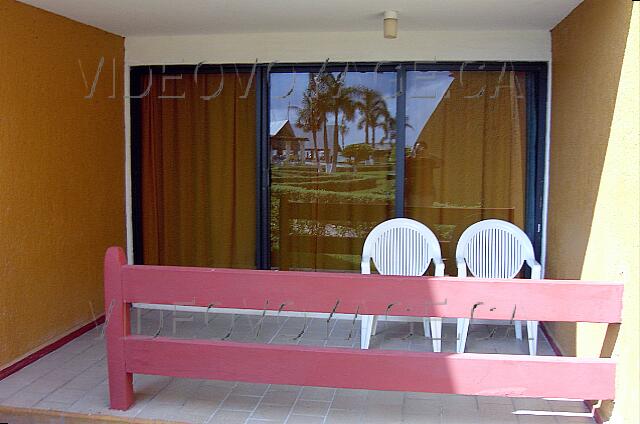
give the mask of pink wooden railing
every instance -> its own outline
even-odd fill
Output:
[[[130,334],[130,303],[181,304],[205,307],[255,309],[279,310],[282,304],[290,311],[386,315],[391,303],[393,316],[470,317],[481,319],[619,323],[621,319],[622,285],[618,283],[540,280],[490,280],[444,277],[402,277],[352,274],[289,272],[127,265],[123,249],[111,247],[105,256],[105,301],[107,314],[106,333],[111,408],[127,410],[134,401],[132,373],[264,383],[496,396],[612,399],[614,395],[615,361],[606,358],[588,359],[565,357],[467,353],[463,354],[294,346],[210,340],[188,340]]]

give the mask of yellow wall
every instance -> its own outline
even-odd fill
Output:
[[[122,96],[124,43],[122,38],[12,0],[0,0],[0,368],[92,319],[103,311],[102,259],[107,245],[124,245],[124,159],[123,100]],[[105,63],[93,99],[83,99],[89,91],[84,84],[78,60],[81,60],[90,87],[93,81],[101,55],[105,57]],[[108,98],[112,93],[113,57],[116,71],[115,98]]]
[[[639,362],[640,209],[639,90],[639,6],[623,0],[586,0],[552,30],[552,105],[548,245],[546,276],[552,278],[578,278],[586,280],[608,280],[625,281],[623,320],[615,345],[614,325],[605,339],[606,326],[595,324],[549,324],[552,335],[564,354],[595,357],[612,353],[619,360],[616,403],[606,402],[599,411],[605,419],[611,415],[612,422],[640,423],[638,403],[640,379]]]

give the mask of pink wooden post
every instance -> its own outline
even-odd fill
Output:
[[[125,357],[125,339],[130,333],[130,305],[124,301],[121,273],[122,266],[126,264],[126,258],[122,249],[118,247],[110,247],[105,255],[104,268],[106,331],[106,340],[110,402],[111,409],[126,410],[132,405],[134,399],[133,390],[133,374],[126,372]]]

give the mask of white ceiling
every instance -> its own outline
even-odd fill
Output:
[[[583,0],[328,0],[20,0],[26,3],[123,36],[146,35],[168,35],[263,32],[334,31],[377,31],[381,29],[382,12],[387,9],[399,11],[399,31],[452,30],[550,30]]]

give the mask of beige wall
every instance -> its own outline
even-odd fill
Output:
[[[31,351],[88,322],[103,312],[102,259],[107,246],[125,243],[123,182],[124,159],[123,101],[122,96],[124,47],[122,38],[12,0],[0,0],[0,369]],[[83,65],[90,87],[102,55],[105,62],[93,99],[83,98],[90,91],[84,86],[79,60]],[[115,57],[115,98],[109,98],[113,93],[113,61]]]
[[[535,31],[401,31],[397,39],[383,39],[381,32],[343,32],[249,33],[170,36],[132,36],[126,38],[126,62],[130,65],[148,64],[215,63],[252,63],[257,60],[261,63],[276,61],[281,63],[322,62],[328,58],[333,62],[346,61],[352,62],[363,61],[484,61],[492,60],[531,61],[547,61],[550,57],[550,37],[548,31],[539,30]]]
[[[639,356],[640,213],[639,150],[640,117],[639,106],[639,6],[623,0],[586,0],[552,30],[552,101],[547,264],[546,276],[550,278],[577,278],[587,280],[616,280],[625,282],[623,321],[616,341],[613,325],[605,339],[606,326],[594,324],[557,324],[548,326],[564,354],[583,356],[605,356],[611,353],[619,360],[615,406],[607,401],[599,411],[606,419],[613,411],[612,422],[627,423],[640,423],[638,403],[640,375],[638,366]]]

